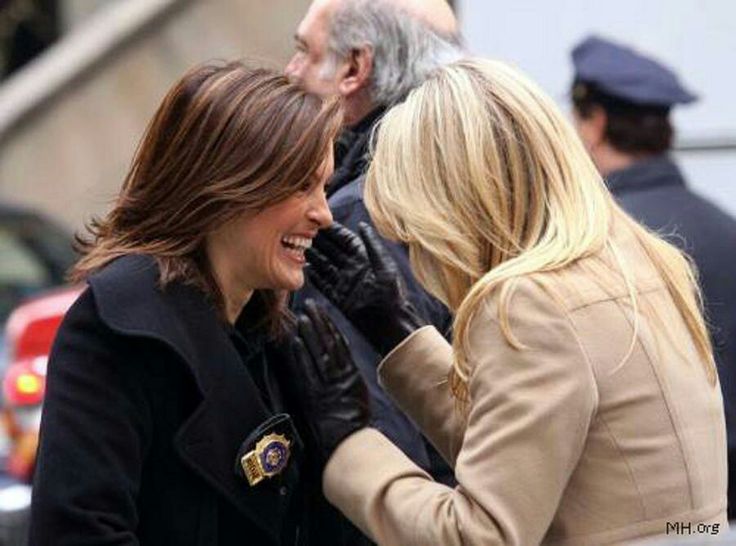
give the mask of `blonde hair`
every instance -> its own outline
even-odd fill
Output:
[[[633,350],[638,333],[638,309],[633,277],[609,233],[614,219],[627,224],[662,277],[693,338],[711,383],[716,384],[710,341],[701,312],[702,306],[694,272],[683,254],[629,218],[614,202],[576,133],[549,97],[529,79],[501,62],[470,58],[438,69],[401,104],[387,112],[380,126],[365,189],[365,202],[378,229],[384,236],[408,243],[412,267],[419,281],[454,312],[454,364],[451,376],[453,391],[460,400],[467,399],[467,383],[471,369],[468,354],[469,324],[485,298],[494,291],[499,293],[499,320],[506,340],[520,350],[524,349],[509,328],[508,311],[510,297],[517,279],[535,273],[559,270],[583,258],[608,249],[627,286],[635,317],[634,334],[623,364]]]

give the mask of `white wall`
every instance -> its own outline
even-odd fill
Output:
[[[458,0],[458,7],[468,46],[475,53],[511,62],[532,76],[563,106],[569,110],[567,93],[572,76],[572,68],[569,53],[574,45],[591,33],[625,42],[651,54],[676,70],[685,84],[702,98],[696,105],[678,108],[673,115],[679,139],[686,142],[715,138],[736,141],[736,2],[732,0],[619,0],[613,1],[587,0]],[[736,214],[736,149],[726,152],[689,152],[677,154],[693,188]]]

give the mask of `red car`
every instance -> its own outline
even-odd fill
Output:
[[[47,359],[58,328],[66,312],[82,291],[82,287],[72,287],[54,291],[33,299],[17,307],[10,315],[6,324],[5,340],[9,363],[2,381],[3,406],[2,411],[2,422],[6,436],[6,473],[23,482],[30,482],[34,468],[43,399],[45,391]]]

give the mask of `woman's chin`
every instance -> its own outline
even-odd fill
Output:
[[[274,289],[279,290],[284,290],[292,292],[296,291],[300,289],[304,286],[305,280],[304,274],[301,271],[297,274],[293,273],[285,276],[276,283],[275,283]]]

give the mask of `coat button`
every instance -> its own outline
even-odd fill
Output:
[[[287,487],[286,486],[282,486],[279,490],[279,494],[282,496],[286,496],[288,491]]]

